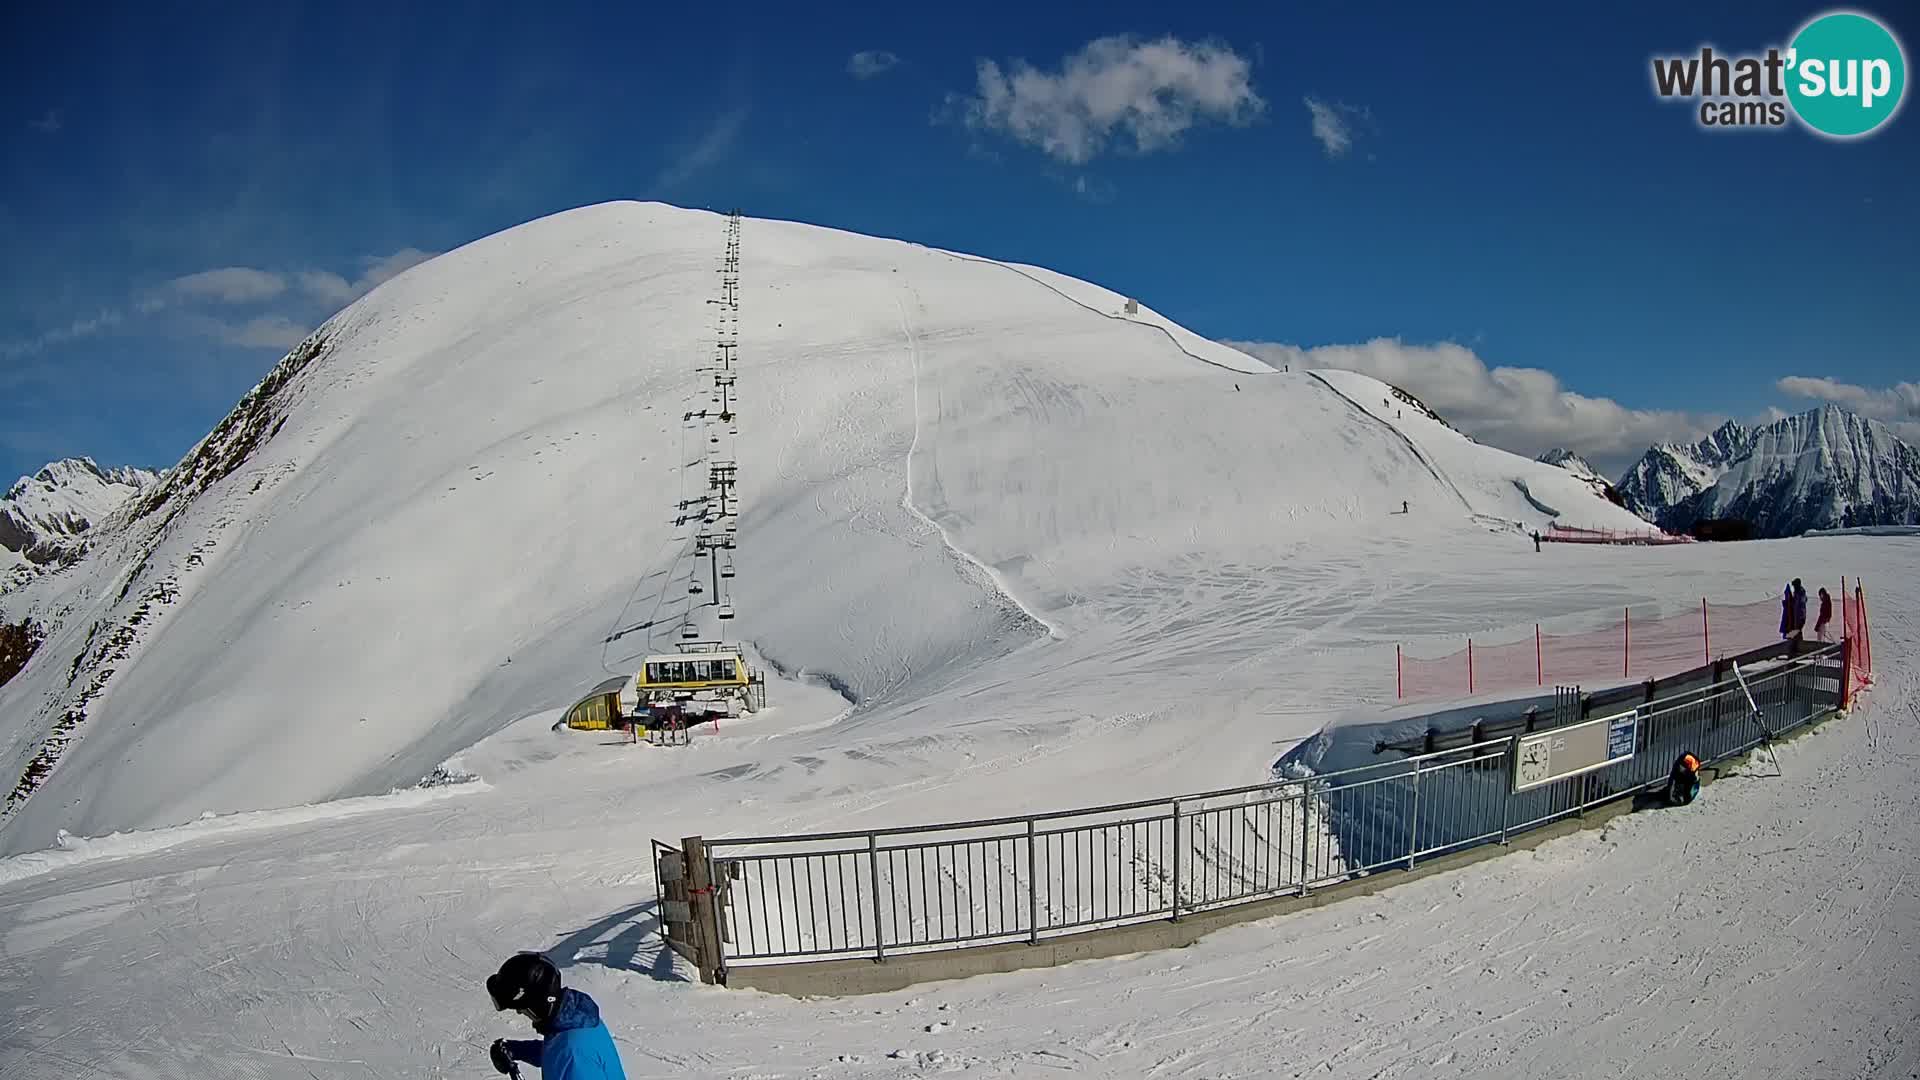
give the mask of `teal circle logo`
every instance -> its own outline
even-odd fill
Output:
[[[1816,18],[1800,30],[1788,49],[1787,96],[1797,116],[1812,129],[1829,137],[1848,138],[1867,134],[1885,123],[1899,108],[1905,88],[1905,62],[1902,48],[1889,30],[1873,18],[1853,12],[1834,12]]]

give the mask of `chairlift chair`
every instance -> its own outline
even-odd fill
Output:
[[[733,607],[729,604],[722,604],[717,607],[716,616],[722,620],[731,620],[734,616],[734,612]]]
[[[692,623],[682,625],[681,637],[687,640],[691,640],[698,637],[698,632]]]
[[[689,594],[698,595],[702,593],[703,589],[700,583],[696,579],[689,584]]]

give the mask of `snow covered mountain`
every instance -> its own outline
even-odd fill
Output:
[[[1598,473],[1579,455],[1565,448],[1556,447],[1541,454],[1536,460],[1563,468],[1583,478],[1597,477]]]
[[[89,457],[63,459],[47,465],[32,476],[20,478],[0,499],[0,547],[24,562],[43,565],[71,558],[80,546],[83,535],[102,522],[129,499],[159,482],[159,473],[130,466],[104,470]]]
[[[1564,469],[1589,485],[1595,493],[1617,504],[1623,503],[1623,498],[1613,484],[1600,474],[1582,457],[1568,449],[1556,447],[1541,454],[1536,460]]]
[[[1686,531],[1699,522],[1728,519],[1744,520],[1758,537],[1792,536],[1813,529],[1920,524],[1920,454],[1884,425],[1830,404],[1762,426],[1748,429],[1730,421],[1694,446],[1655,446],[1623,477],[1620,487],[1631,510],[1671,531]]]
[[[1666,508],[1676,506],[1714,485],[1732,462],[1747,452],[1752,442],[1752,434],[1738,423],[1729,421],[1693,445],[1656,444],[1622,478],[1618,487],[1627,507],[1648,520],[1664,525],[1660,516]]]
[[[1375,583],[1396,573],[1393,557],[1358,555],[1356,537],[1387,550],[1499,544],[1551,521],[1601,527],[1639,524],[1566,471],[1474,443],[1368,377],[1346,372],[1282,373],[1095,286],[1047,271],[791,222],[745,222],[736,315],[720,298],[725,218],[656,204],[616,203],[561,213],[470,244],[392,278],[318,328],[158,484],[148,486],[73,568],[0,597],[0,618],[35,620],[47,640],[0,694],[0,767],[17,777],[0,851],[44,847],[60,828],[83,834],[178,823],[206,812],[281,807],[410,785],[483,736],[576,696],[690,633],[748,641],[776,670],[817,675],[859,704],[845,723],[871,735],[814,774],[905,767],[965,730],[969,754],[1026,753],[1041,727],[1081,724],[1088,705],[1068,692],[1091,659],[1133,658],[1103,685],[1117,714],[1223,694],[1261,669],[1238,661],[1297,641],[1299,619],[1278,623],[1307,572]],[[740,512],[730,624],[690,588],[697,565],[681,503],[705,495],[711,464],[737,461]],[[732,427],[709,423],[717,342],[738,330]],[[1180,618],[1145,617],[1142,597],[1185,597]]]

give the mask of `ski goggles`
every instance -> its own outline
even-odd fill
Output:
[[[515,1004],[525,993],[524,987],[509,986],[498,973],[487,977],[486,982],[486,990],[497,1012],[521,1007]]]

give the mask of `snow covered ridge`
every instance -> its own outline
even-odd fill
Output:
[[[1442,496],[1438,504],[1427,500],[1418,505],[1421,515],[1438,509],[1461,514],[1482,529],[1497,532],[1544,531],[1554,525],[1613,531],[1645,530],[1645,524],[1588,480],[1562,468],[1483,445],[1453,427],[1410,396],[1368,375],[1322,368],[1306,376],[1327,385],[1358,410],[1378,421],[1391,437],[1401,442],[1439,485]],[[1387,494],[1391,507],[1413,514],[1416,500],[1408,499],[1404,507],[1393,505],[1391,492]]]
[[[172,528],[177,517],[194,505],[196,497],[247,462],[256,448],[279,431],[285,418],[281,390],[325,348],[325,334],[317,332],[290,352],[182,462],[141,486],[114,510],[110,526],[100,530],[109,544],[77,585],[68,582],[68,593],[85,595],[102,584],[103,575],[119,586],[112,599],[95,607],[96,616],[72,650],[63,685],[49,675],[37,718],[18,730],[0,730],[18,754],[27,751],[20,773],[0,810],[0,823],[24,806],[56,768],[123,664],[132,658],[166,610],[181,599],[181,576],[200,568],[233,516],[230,510],[212,520],[210,534],[201,535],[166,574],[150,574],[157,556],[180,551],[183,531]],[[75,605],[70,599],[47,615],[50,599],[23,589],[26,610],[40,610],[52,628],[28,618],[17,625],[25,634],[25,662],[31,662],[40,645],[67,628],[69,643],[77,637],[78,626],[65,624]],[[257,476],[247,494],[258,493],[270,475]],[[90,550],[82,547],[72,554],[75,560]],[[43,656],[40,671],[50,667]]]
[[[668,508],[707,489],[686,416],[707,402],[713,379],[694,370],[715,348],[714,275],[726,248],[723,217],[656,204],[610,203],[534,220],[412,267],[329,319],[160,482],[140,493],[76,566],[0,598],[0,611],[44,624],[47,641],[0,694],[0,768],[30,781],[0,832],[0,852],[46,846],[61,828],[88,835],[181,823],[208,809],[264,809],[403,788],[516,718],[565,705],[670,641],[689,610],[690,556]],[[848,689],[871,757],[892,744],[894,767],[967,721],[968,739],[997,744],[1086,715],[1036,707],[1037,688],[1077,687],[1112,649],[1142,648],[1157,693],[1215,692],[1221,645],[1258,654],[1295,640],[1275,619],[1301,574],[1332,560],[1362,582],[1392,576],[1390,550],[1508,542],[1551,523],[1621,529],[1641,524],[1566,471],[1474,443],[1383,383],[1350,372],[1281,372],[1127,303],[1124,294],[1048,272],[805,224],[747,219],[742,228],[739,317],[741,542],[729,635]],[[1141,596],[1189,596],[1192,650],[1167,650],[1167,621],[1140,617]]]
[[[1624,505],[1624,498],[1615,486],[1598,473],[1586,460],[1566,448],[1553,448],[1540,455],[1537,460],[1563,469],[1584,481],[1599,495],[1618,505]]]
[[[1756,537],[1785,537],[1815,530],[1920,524],[1920,453],[1880,422],[1828,405],[1751,429],[1729,422],[1694,446],[1656,445],[1623,477],[1620,486],[1628,507],[1669,531],[1685,531],[1702,522],[1736,520],[1750,524]]]
[[[63,459],[49,464],[30,477],[21,477],[0,499],[0,546],[36,566],[72,562],[88,534],[130,499],[160,483],[161,473],[134,467],[103,469],[89,457]]]

